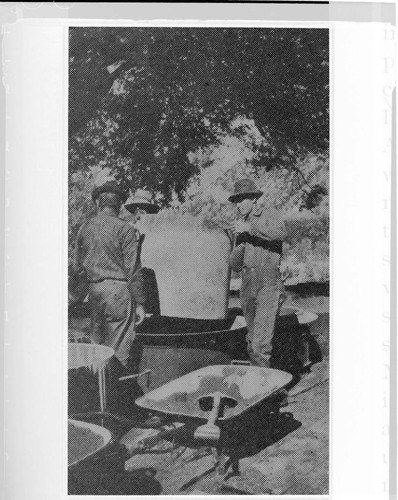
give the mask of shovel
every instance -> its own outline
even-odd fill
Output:
[[[219,417],[224,407],[224,406],[235,407],[239,402],[235,399],[218,391],[211,394],[202,396],[197,400],[202,411],[210,411],[207,423],[198,427],[195,431],[194,438],[200,440],[204,440],[214,442],[218,441],[220,437],[220,428],[215,423]]]

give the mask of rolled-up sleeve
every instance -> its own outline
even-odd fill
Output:
[[[130,292],[134,300],[138,304],[145,304],[145,295],[143,275],[142,273],[139,256],[139,245],[135,231],[132,227],[127,230],[123,239],[122,248],[125,268]]]
[[[269,211],[263,211],[260,216],[253,216],[250,221],[251,228],[249,233],[252,235],[263,239],[272,241],[277,240],[284,241],[287,235],[286,230],[285,224],[281,216],[275,211],[267,210]]]

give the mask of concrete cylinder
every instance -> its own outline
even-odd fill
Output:
[[[143,267],[149,268],[155,271],[159,294],[161,315],[167,316],[204,319],[218,319],[225,318],[227,313],[230,274],[229,263],[229,256],[231,249],[231,242],[226,232],[214,225],[206,224],[203,218],[166,212],[154,215],[143,215],[136,225],[137,229],[146,236],[143,242],[141,257]]]

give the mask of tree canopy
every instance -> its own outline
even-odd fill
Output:
[[[252,120],[264,139],[257,147],[255,160],[257,168],[266,170],[295,164],[297,159],[309,154],[323,154],[329,150],[329,68],[328,64],[329,34],[327,29],[236,28],[72,27],[70,31],[69,120],[70,146],[70,172],[80,171],[83,165],[103,164],[111,168],[116,177],[130,186],[145,187],[162,194],[164,205],[169,202],[174,191],[181,199],[192,176],[198,173],[198,167],[190,161],[190,153],[217,142],[222,134],[229,130],[231,122],[241,118]],[[240,133],[235,125],[234,133]]]

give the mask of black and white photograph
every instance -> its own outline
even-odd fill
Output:
[[[397,389],[396,72],[396,6],[394,2],[305,1],[155,2],[6,2],[0,5],[1,84],[0,89],[3,146],[4,284],[2,410],[3,465],[0,469],[0,497],[10,500],[55,500],[105,498],[197,497],[318,498],[375,500],[393,498],[397,490]]]
[[[90,26],[69,26],[68,65],[68,495],[329,495],[329,267],[329,28],[209,26]]]

